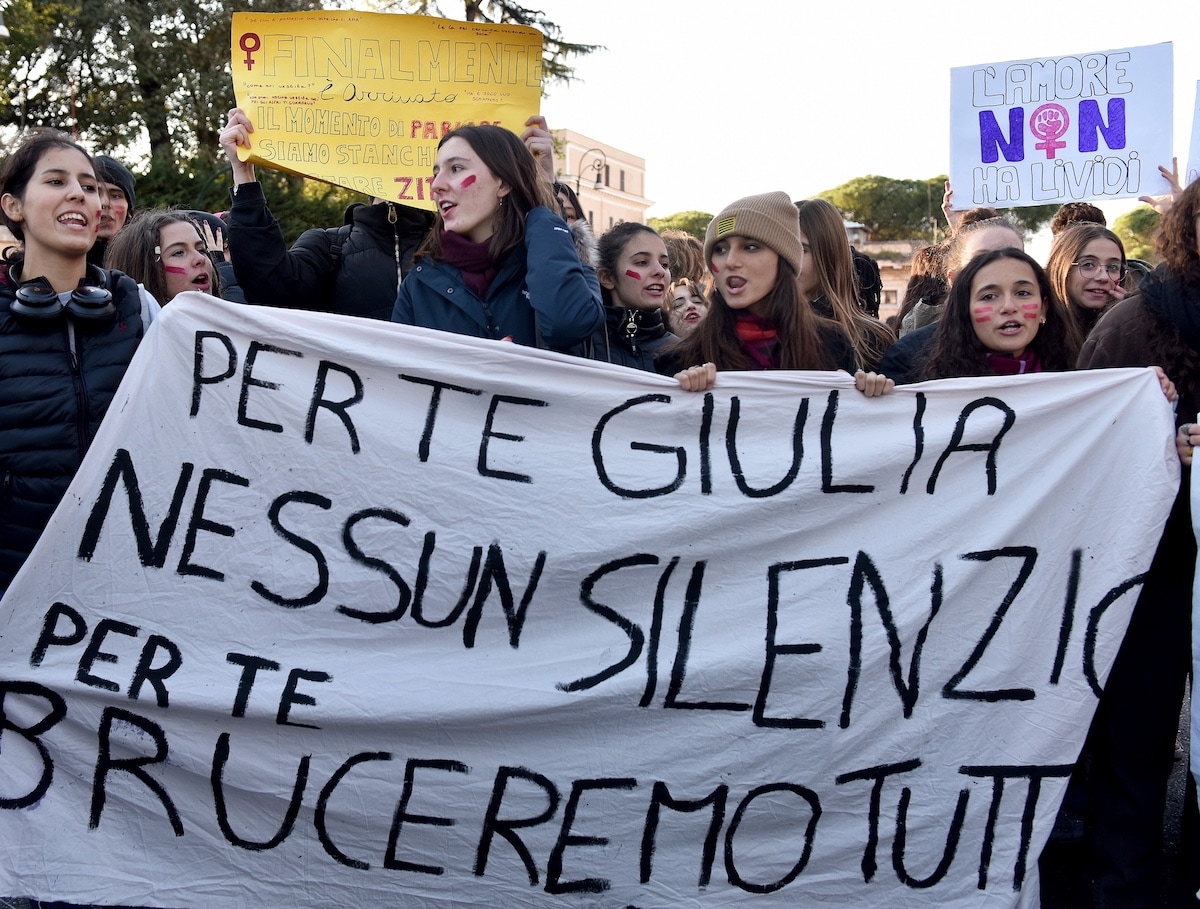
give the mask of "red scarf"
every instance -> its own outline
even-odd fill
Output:
[[[1022,355],[1017,357],[996,353],[987,353],[987,362],[992,374],[997,376],[1016,375],[1043,371],[1042,365],[1036,354],[1029,348]]]
[[[736,315],[735,325],[738,338],[743,348],[760,369],[779,369],[779,350],[780,346],[775,328],[768,322],[749,312],[743,312]]]
[[[491,282],[499,271],[499,266],[491,262],[489,255],[490,239],[482,243],[476,243],[459,234],[443,229],[441,236],[443,261],[459,270],[467,286],[482,300],[486,299],[486,294]]]

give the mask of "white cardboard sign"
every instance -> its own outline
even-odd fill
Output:
[[[1173,80],[1171,43],[1089,53],[957,67],[951,69],[951,128],[950,177],[958,209],[982,206],[1015,207],[1092,200],[1108,200],[1169,193],[1169,185],[1156,168],[1161,164],[1169,167],[1172,159]]]

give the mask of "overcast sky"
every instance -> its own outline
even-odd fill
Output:
[[[1172,41],[1174,45],[1174,147],[1183,167],[1188,155],[1200,60],[1200,1],[1182,0],[1168,4],[1106,0],[1061,4],[1043,0],[1010,0],[1004,3],[927,2],[906,4],[867,0],[820,4],[806,0],[539,0],[533,5],[563,27],[567,40],[607,46],[577,63],[578,82],[553,86],[542,108],[552,128],[566,127],[646,158],[650,217],[691,209],[715,212],[742,195],[780,189],[799,200],[865,174],[921,179],[948,172],[949,69],[955,66],[1091,52]],[[1110,216],[1131,206],[1109,202]]]

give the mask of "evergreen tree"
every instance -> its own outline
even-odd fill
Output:
[[[1161,220],[1161,215],[1153,208],[1144,205],[1119,216],[1110,227],[1121,239],[1128,258],[1138,258],[1156,263],[1160,260],[1153,245]]]
[[[123,159],[136,174],[139,207],[170,204],[216,211],[227,206],[230,170],[217,141],[228,111],[235,103],[230,65],[230,38],[233,12],[292,12],[349,6],[346,0],[58,0],[8,0],[3,16],[11,37],[0,44],[0,65],[8,77],[0,80],[0,135],[11,142],[27,128],[47,126],[70,132],[87,148]],[[470,2],[455,11],[450,3],[395,1],[375,3],[381,11],[434,14],[462,12],[467,20],[522,24],[540,28],[545,33],[543,79],[570,79],[569,57],[590,52],[596,47],[563,41],[560,29],[541,13],[510,2]],[[259,176],[289,240],[307,226],[340,224],[344,206],[360,196],[342,189],[259,168]]]
[[[659,218],[651,218],[647,220],[647,225],[659,232],[669,229],[675,229],[685,231],[703,242],[709,225],[713,217],[711,213],[696,211],[686,211]]]
[[[923,180],[900,179],[875,175],[854,178],[839,186],[817,194],[833,204],[847,220],[863,224],[870,232],[872,240],[922,240],[935,243],[945,235],[946,227],[940,208],[946,177],[942,175]],[[1032,233],[1049,223],[1060,205],[1053,204],[998,210],[1000,214],[1027,232]]]
[[[591,53],[603,46],[568,42],[563,37],[561,28],[542,12],[508,0],[462,0],[462,17],[464,21],[527,26],[540,30],[543,34],[543,85],[557,81],[569,84],[573,77],[573,69],[569,62],[571,58]],[[383,5],[399,11],[457,19],[459,7],[458,0],[392,0]]]

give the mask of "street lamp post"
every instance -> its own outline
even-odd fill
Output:
[[[581,156],[578,168],[579,172],[576,177],[576,193],[581,193],[581,181],[582,173],[588,169],[594,170],[596,174],[594,189],[599,190],[603,184],[603,173],[607,166],[607,159],[604,151],[598,148],[589,148]],[[594,153],[598,156],[595,160],[585,166],[587,156]]]

